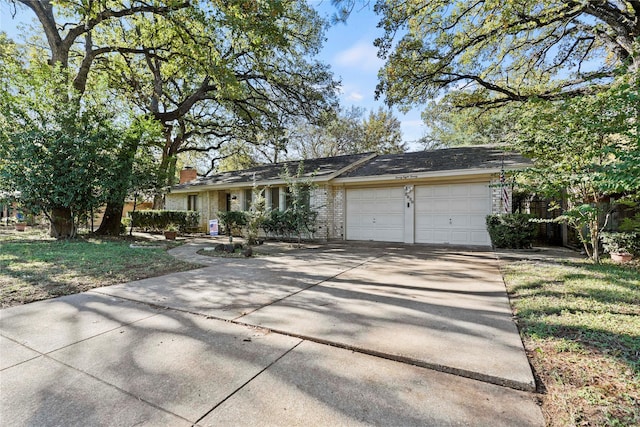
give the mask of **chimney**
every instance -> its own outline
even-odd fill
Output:
[[[181,170],[180,173],[180,178],[179,183],[181,184],[189,182],[194,180],[197,179],[197,170],[192,167],[188,166],[184,168],[186,169]]]

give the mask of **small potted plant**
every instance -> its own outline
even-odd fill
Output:
[[[175,240],[177,236],[178,232],[178,228],[175,224],[171,223],[166,226],[164,230],[164,235],[167,240]]]
[[[602,233],[602,240],[604,251],[610,254],[612,260],[616,263],[626,263],[633,259],[634,255],[640,248],[640,234],[636,233],[631,233],[614,232],[610,233]]]
[[[25,231],[26,227],[26,222],[23,214],[20,210],[16,212],[15,216],[14,216],[9,219],[10,223],[12,223],[16,231],[21,231],[21,232]]]

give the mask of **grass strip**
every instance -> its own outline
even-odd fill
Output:
[[[640,270],[637,265],[620,266],[605,262],[599,266],[585,261],[559,263],[547,262],[516,261],[503,264],[502,270],[526,349],[535,372],[542,398],[542,407],[548,426],[640,426]]]

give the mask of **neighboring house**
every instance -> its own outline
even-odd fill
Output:
[[[500,171],[520,168],[529,165],[528,161],[519,155],[486,146],[476,146],[387,155],[363,154],[304,160],[305,171],[315,187],[311,193],[311,207],[319,213],[316,238],[375,241],[490,246],[490,241],[485,224],[486,214],[505,212],[505,188],[508,203],[511,188],[500,186]],[[198,210],[201,214],[201,227],[205,230],[209,219],[216,219],[218,211],[235,210],[249,210],[253,185],[264,188],[267,209],[287,209],[286,182],[282,177],[284,162],[232,172],[227,172],[197,179],[193,169],[182,171],[180,185],[174,186],[166,198],[166,209],[179,210]],[[296,173],[299,161],[286,162],[291,175]]]

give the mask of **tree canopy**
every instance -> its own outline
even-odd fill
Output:
[[[307,159],[312,158],[369,152],[375,152],[380,154],[399,153],[406,150],[406,145],[403,143],[400,122],[389,109],[380,108],[376,111],[371,111],[365,116],[366,110],[353,106],[347,109],[341,108],[325,116],[323,121],[319,124],[299,123],[289,128],[290,152],[296,156]]]
[[[3,89],[0,93],[0,121],[2,125],[0,136],[0,180],[4,189],[19,195],[20,207],[34,213],[43,213],[51,219],[61,217],[60,221],[52,221],[52,235],[59,237],[74,237],[80,221],[86,219],[90,212],[105,202],[107,196],[118,184],[123,177],[116,176],[111,180],[105,180],[103,175],[116,166],[116,153],[123,140],[128,139],[113,122],[113,112],[98,103],[92,98],[87,98],[81,105],[77,103],[53,104],[50,99],[58,97],[62,93],[75,93],[74,89],[68,87],[64,72],[59,67],[33,66],[28,74],[18,61],[5,55],[20,52],[13,49],[11,44],[1,39],[0,69],[11,72],[0,75],[0,83]]]
[[[585,247],[585,251],[598,263],[599,259],[598,247],[601,232],[608,225],[609,195],[617,199],[626,197],[637,198],[640,193],[640,134],[638,130],[638,86],[623,84],[594,95],[578,97],[559,102],[541,100],[531,101],[514,118],[513,147],[534,160],[534,166],[525,171],[526,185],[531,192],[539,194],[557,202],[558,209],[562,209],[560,219],[574,228]]]
[[[112,120],[123,126],[133,125],[136,116],[146,123],[149,118],[161,125],[163,139],[156,139],[156,150],[145,147],[144,153],[157,153],[156,188],[173,184],[177,155],[188,151],[205,152],[217,149],[233,140],[247,140],[257,143],[254,136],[274,131],[283,117],[304,117],[311,121],[335,104],[336,83],[327,66],[311,58],[321,46],[324,23],[306,3],[297,1],[257,2],[242,0],[223,2],[190,2],[178,0],[112,0],[81,2],[44,0],[14,0],[32,11],[38,19],[47,48],[24,63],[26,70],[43,65],[42,57],[51,69],[59,69],[72,89],[57,92],[49,102],[54,104],[73,103],[81,110],[94,91],[110,93],[104,102],[119,115]],[[142,160],[139,142],[131,140],[129,144],[120,145],[116,154],[117,165],[104,176],[129,176],[139,168],[135,163]],[[111,192],[104,223],[110,223],[108,232],[117,231],[124,199],[133,179],[124,179],[121,187]]]
[[[640,65],[640,2],[633,0],[600,1],[550,0],[483,0],[475,1],[421,0],[379,0],[374,8],[381,17],[380,25],[386,33],[376,41],[380,56],[387,60],[379,75],[378,96],[384,95],[388,104],[404,107],[426,103],[446,91],[465,88],[450,98],[458,106],[496,106],[512,101],[525,101],[534,97],[547,100],[560,99],[567,96],[591,93],[601,85],[608,85],[622,65],[632,73],[637,73]]]

